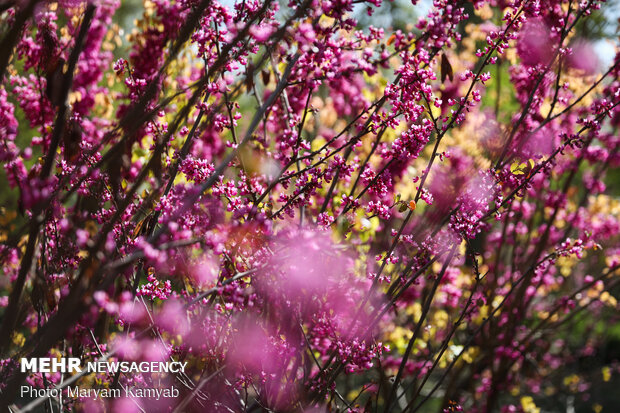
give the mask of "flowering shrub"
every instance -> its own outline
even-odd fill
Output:
[[[564,412],[566,400],[590,402],[593,381],[610,381],[620,370],[617,357],[593,372],[569,368],[592,357],[604,343],[606,328],[616,323],[620,277],[620,201],[605,175],[619,166],[620,55],[606,68],[576,28],[600,8],[602,1],[542,0],[435,0],[429,13],[405,30],[359,26],[353,8],[375,13],[382,1],[294,0],[285,5],[269,0],[245,0],[226,5],[215,0],[144,0],[144,13],[128,36],[112,22],[120,0],[0,1],[0,159],[2,167],[0,381],[0,398],[3,409],[46,404],[51,411],[227,411],[536,412],[541,403]],[[74,357],[85,361],[182,361],[188,368],[176,373],[27,374],[18,366],[21,357]],[[70,396],[66,387],[77,382],[100,390],[175,386],[178,397],[102,399]],[[22,385],[66,391],[63,399],[25,398],[19,392]]]

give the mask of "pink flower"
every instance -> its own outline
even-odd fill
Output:
[[[187,311],[179,299],[171,298],[164,303],[163,307],[156,315],[155,320],[158,326],[164,330],[174,334],[185,335],[190,332],[190,325],[188,320]]]
[[[591,75],[595,73],[599,67],[600,62],[592,44],[585,40],[578,40],[571,45],[572,52],[568,57],[568,64],[573,68],[582,71],[587,75]]]
[[[551,34],[549,29],[542,19],[537,18],[533,18],[528,20],[521,30],[517,48],[521,60],[524,65],[533,66],[540,64],[547,64],[552,57],[553,45],[550,38]]]
[[[112,404],[114,411],[130,413],[138,413],[143,411],[142,406],[139,400],[135,398],[121,397],[120,399],[114,400]]]
[[[138,341],[126,335],[121,333],[114,339],[112,343],[112,347],[115,352],[120,358],[128,360],[138,360],[141,355],[141,349],[140,345]]]
[[[211,257],[206,256],[201,258],[196,264],[194,264],[190,270],[190,275],[198,287],[202,288],[214,285],[218,278],[219,268],[219,264]]]
[[[260,25],[258,26],[252,26],[250,29],[250,33],[255,40],[260,43],[263,43],[267,41],[275,31],[273,27],[268,25]]]

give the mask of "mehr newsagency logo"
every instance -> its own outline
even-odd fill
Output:
[[[141,362],[117,361],[96,361],[83,364],[79,358],[21,358],[20,363],[20,369],[22,373],[74,373],[78,374],[99,373],[122,373],[126,374],[149,373],[184,373],[187,362],[179,362],[145,361]],[[43,389],[25,385],[20,390],[21,397],[37,398],[41,397],[62,398],[63,394],[71,398],[90,398],[94,399],[126,397],[137,398],[146,398],[158,400],[162,398],[172,398],[179,396],[179,390],[174,387],[164,388],[148,388],[126,387],[122,389],[100,388],[102,389],[85,388],[78,386],[68,386],[64,389],[58,388]]]
[[[83,367],[79,358],[22,358],[20,362],[20,368],[22,373],[55,373],[59,372],[64,373],[81,373],[85,370],[86,373],[115,373],[119,372],[124,373],[184,373],[187,362],[169,362],[153,361],[149,362],[109,361],[99,361],[89,362]]]

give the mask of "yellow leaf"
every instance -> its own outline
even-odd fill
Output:
[[[607,366],[605,368],[604,366],[602,370],[603,380],[605,382],[609,382],[611,378],[611,368]]]
[[[512,174],[517,175],[522,175],[525,173],[524,170],[527,165],[524,163],[520,163],[516,161],[511,164],[510,170]]]

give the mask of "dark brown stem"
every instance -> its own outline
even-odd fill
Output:
[[[14,331],[20,299],[26,281],[27,275],[31,268],[33,262],[39,230],[44,221],[41,209],[44,205],[38,205],[34,207],[29,233],[28,242],[25,253],[21,261],[18,276],[13,286],[0,330],[0,354],[4,354]],[[82,49],[86,35],[95,11],[95,6],[90,4],[86,10],[75,45],[70,56],[68,69],[63,78],[62,93],[62,103],[58,112],[52,135],[50,147],[42,169],[41,175],[44,179],[49,176],[55,157],[57,149],[65,122],[65,114],[67,109],[66,100],[72,85],[73,73]]]

